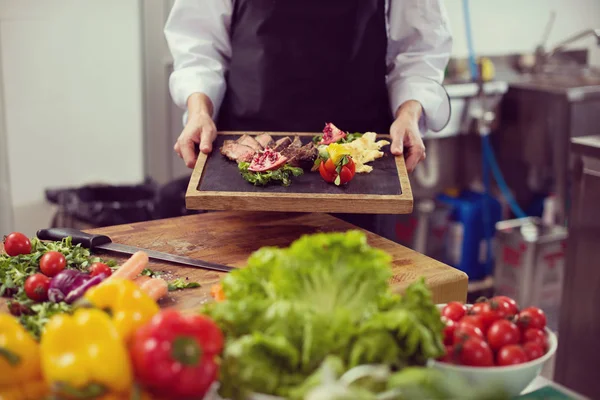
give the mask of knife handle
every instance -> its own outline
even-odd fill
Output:
[[[51,228],[47,229],[42,229],[38,230],[36,235],[38,239],[43,240],[60,241],[67,237],[72,237],[72,244],[80,244],[84,247],[90,249],[103,245],[111,243],[112,241],[108,236],[102,235],[96,235],[83,232],[76,229],[68,228]]]

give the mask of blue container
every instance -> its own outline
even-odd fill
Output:
[[[495,228],[495,224],[501,220],[502,212],[500,203],[494,198],[490,196],[470,191],[464,191],[457,197],[452,197],[445,194],[438,196],[438,200],[452,207],[451,222],[446,243],[445,262],[450,265],[465,272],[471,281],[482,280],[493,273],[493,257],[488,257],[488,243],[486,239],[486,229],[493,239]],[[484,206],[487,202],[489,209],[489,219],[485,222]]]

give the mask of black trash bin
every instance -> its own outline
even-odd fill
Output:
[[[85,229],[146,221],[157,218],[156,207],[158,189],[154,183],[149,182],[138,185],[125,185],[121,186],[107,185],[88,185],[77,188],[69,188],[49,189],[45,191],[46,198],[50,203],[58,205],[58,209],[52,221],[52,227],[67,227],[79,229]]]

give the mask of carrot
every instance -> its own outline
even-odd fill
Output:
[[[167,295],[168,291],[168,283],[164,279],[160,278],[151,278],[145,282],[141,285],[141,289],[156,301]]]
[[[147,254],[143,251],[139,251],[135,253],[116,270],[108,279],[117,278],[128,279],[133,280],[138,277],[142,271],[146,268],[149,262],[149,258]]]
[[[141,288],[141,286],[149,280],[152,279],[148,276],[140,275],[142,276],[139,276],[133,280],[136,285]]]
[[[210,295],[218,302],[220,302],[225,300],[225,296],[222,285],[220,284],[216,284],[211,287]]]

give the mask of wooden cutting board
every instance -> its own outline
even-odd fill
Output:
[[[219,132],[213,146],[213,151],[210,155],[200,154],[190,179],[186,195],[186,205],[187,209],[208,210],[269,211],[292,212],[356,213],[365,214],[410,214],[413,208],[413,197],[403,156],[395,157],[389,151],[389,145],[383,148],[384,156],[370,163],[374,171],[357,175],[346,185],[339,187],[324,181],[318,172],[305,171],[304,175],[293,178],[292,184],[287,187],[279,185],[255,186],[243,179],[235,162],[228,160],[219,151],[224,141],[228,139],[236,139],[243,134],[255,136],[265,132]],[[291,138],[298,135],[304,144],[310,142],[317,133],[268,132],[275,140],[287,136]],[[379,135],[378,139],[389,139],[388,135]]]

